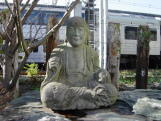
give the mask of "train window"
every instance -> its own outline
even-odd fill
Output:
[[[36,52],[38,52],[38,47],[33,50],[34,54]]]
[[[137,27],[126,26],[125,29],[125,39],[132,40],[137,40]]]
[[[152,41],[157,41],[157,30],[153,30],[155,29],[151,30],[151,34],[150,39]]]

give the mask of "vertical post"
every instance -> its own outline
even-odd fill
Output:
[[[103,57],[103,53],[102,55],[103,51],[103,45],[102,47],[103,43],[102,45],[103,41],[103,13],[102,15],[103,9],[103,0],[100,0],[99,13],[99,65],[102,69],[103,65],[103,61],[102,63]]]
[[[104,7],[104,12],[103,10],[104,14],[104,34],[103,32],[104,36],[104,54],[103,52],[104,56],[104,63],[103,68],[106,69],[107,69],[107,37],[108,23],[108,0],[104,0],[104,5],[103,3]]]
[[[109,23],[108,30],[108,52],[109,50],[108,57],[108,66],[107,64],[110,73],[111,79],[112,84],[116,86],[117,88],[118,86],[117,82],[120,76],[119,70],[120,64],[120,52],[121,48],[120,35],[120,24],[114,23]]]
[[[46,42],[46,63],[50,57],[52,50],[57,46],[56,42],[56,38],[57,34],[54,34],[50,36]],[[53,17],[50,17],[48,21],[48,30],[52,29],[51,28],[57,24],[57,19]]]
[[[138,30],[138,37],[137,52],[136,68],[136,88],[139,89],[146,89],[147,87],[148,72],[149,60],[149,54],[150,46],[149,48],[150,36],[151,34],[148,26],[140,26]]]
[[[106,69],[107,69],[107,38],[108,22],[108,0],[100,0],[99,15],[99,55],[100,67]]]

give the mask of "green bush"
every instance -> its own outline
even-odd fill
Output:
[[[26,69],[27,76],[32,77],[33,77],[33,76],[38,74],[38,64],[33,63],[31,64],[26,64],[24,68],[25,69]]]
[[[134,84],[136,80],[135,79],[136,73],[135,75],[135,70],[122,70],[124,71],[120,71],[120,76],[119,83],[130,84]],[[160,83],[161,81],[161,70],[159,69],[149,69],[148,74],[148,83],[150,84],[156,82]]]

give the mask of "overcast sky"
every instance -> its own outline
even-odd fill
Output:
[[[121,10],[130,11],[139,12],[148,13],[157,14],[161,15],[161,0],[108,0],[109,4],[109,6],[108,4],[109,9],[117,10]],[[39,4],[51,4],[55,2],[55,0],[40,0]],[[65,5],[68,3],[66,2],[70,2],[73,0],[58,0],[58,5]],[[98,8],[99,4],[99,0],[96,0],[96,5]],[[5,0],[0,0],[0,2],[4,1]],[[13,0],[9,0],[7,1],[11,1]]]

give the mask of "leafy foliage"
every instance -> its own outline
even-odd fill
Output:
[[[31,64],[26,64],[26,66],[24,68],[26,69],[27,75],[27,76],[32,77],[33,77],[33,76],[38,74],[38,64],[33,63]]]
[[[119,83],[129,84],[131,84],[129,85],[134,84],[135,80],[135,75],[137,75],[133,72],[135,71],[125,70],[120,72],[120,76]]]
[[[119,83],[129,84],[130,85],[135,83],[135,77],[136,75],[135,70],[125,70],[120,72],[120,76]],[[156,82],[160,83],[161,81],[161,70],[157,69],[152,69],[154,70],[149,70],[148,75],[148,83],[152,83]]]
[[[150,83],[157,82],[161,82],[161,70],[157,69],[159,70],[152,70],[147,74],[149,75],[148,82]]]

